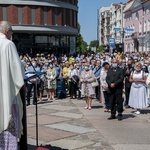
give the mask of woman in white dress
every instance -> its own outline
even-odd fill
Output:
[[[140,114],[140,110],[143,108],[146,108],[148,105],[148,101],[146,89],[146,76],[142,70],[142,66],[141,63],[136,63],[135,66],[135,71],[132,73],[131,73],[129,81],[132,83],[130,92],[129,101],[129,106],[136,109],[137,111],[136,110],[135,114]]]
[[[148,72],[149,72],[146,80],[147,90],[148,99],[148,103],[150,106],[150,66],[148,66]]]

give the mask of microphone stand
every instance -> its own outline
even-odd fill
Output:
[[[25,50],[21,49],[22,53],[26,56],[31,66],[32,66],[35,73],[36,81],[35,85],[36,95],[36,101],[35,99],[36,107],[36,115],[35,113],[36,117],[36,145],[38,148],[38,113],[37,100],[37,93],[38,95],[37,90],[37,78],[41,79],[40,78],[39,76],[41,75],[38,75],[36,70],[34,66],[33,66],[31,61],[29,57],[24,51]]]

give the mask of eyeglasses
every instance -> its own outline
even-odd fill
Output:
[[[13,30],[11,29],[8,30],[12,33],[13,33]]]

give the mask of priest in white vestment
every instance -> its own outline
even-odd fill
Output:
[[[24,84],[23,74],[21,66],[21,62],[19,57],[15,46],[13,42],[10,40],[13,32],[10,23],[9,23],[5,21],[0,21],[0,150],[17,150],[18,148],[18,137],[22,130],[22,123],[23,109],[19,91]]]

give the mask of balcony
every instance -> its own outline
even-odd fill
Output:
[[[102,28],[104,28],[104,25],[101,25]]]
[[[101,15],[102,18],[104,18],[104,12],[102,12]]]
[[[136,32],[131,35],[132,39],[136,39],[139,38],[139,32]]]
[[[110,32],[106,32],[107,37],[109,34],[110,36]]]

